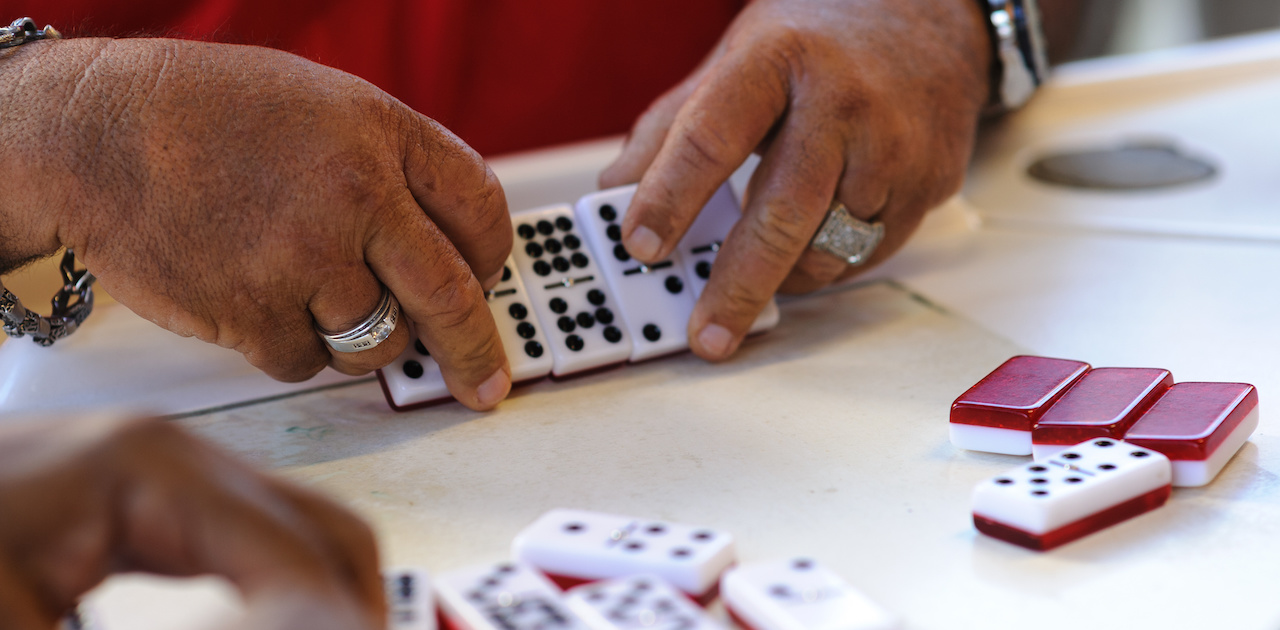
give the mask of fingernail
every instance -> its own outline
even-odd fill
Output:
[[[511,383],[509,375],[503,370],[499,369],[477,388],[477,394],[478,402],[481,407],[488,408],[495,406],[504,399],[510,391]]]
[[[656,258],[662,245],[662,241],[655,232],[644,226],[639,226],[633,231],[628,240],[626,247],[633,257],[643,260],[652,260]]]
[[[485,291],[488,291],[492,289],[500,282],[505,271],[505,268],[500,270],[483,282],[482,286]]]
[[[718,358],[726,357],[731,353],[734,342],[734,336],[724,327],[714,324],[707,324],[698,335],[698,340],[704,351]]]

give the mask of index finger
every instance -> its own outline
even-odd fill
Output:
[[[669,255],[698,213],[718,188],[764,139],[786,110],[788,102],[787,77],[778,64],[767,62],[768,55],[746,54],[740,49],[727,56],[710,70],[678,113],[662,147],[640,183],[622,225],[623,241],[629,253],[639,260],[652,263]]]

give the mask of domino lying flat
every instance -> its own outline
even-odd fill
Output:
[[[545,577],[532,568],[518,563],[467,568],[440,575],[436,581],[436,589],[442,618],[448,630],[589,630],[567,607],[558,588]]]
[[[950,411],[950,440],[958,448],[1016,455],[1032,455],[1032,429],[1045,411],[1089,370],[1090,366],[1083,362],[1032,356],[1015,356],[1004,363],[955,400]]]
[[[687,325],[694,304],[705,285],[720,244],[741,214],[732,192],[726,185],[713,196],[670,258],[648,266],[633,261],[621,243],[620,223],[636,187],[630,186],[588,195],[578,202],[576,211],[566,203],[514,213],[515,245],[501,283],[486,296],[510,364],[514,383],[527,382],[545,376],[566,377],[630,361],[640,361],[688,349]],[[392,409],[403,411],[450,399],[438,366],[420,343],[414,343],[392,364],[377,372],[385,395]],[[778,321],[778,308],[772,300],[750,330],[755,333],[775,327]]]
[[[1127,432],[1124,440],[1164,454],[1172,461],[1174,486],[1201,486],[1211,482],[1257,427],[1259,420],[1258,394],[1253,386],[1241,383],[1213,383],[1187,382],[1174,385]]]
[[[700,601],[708,601],[715,596],[718,577],[735,559],[733,540],[729,534],[703,528],[578,510],[556,509],[546,513],[519,533],[513,542],[513,557],[537,568],[562,585],[647,573],[656,575]]]
[[[1044,459],[1073,445],[1095,438],[1123,439],[1126,432],[1149,407],[1173,385],[1173,377],[1169,371],[1161,369],[1133,368],[1097,368],[1089,371],[1045,411],[1032,430],[1032,453],[1036,460]]]
[[[388,630],[437,630],[437,620],[436,609],[430,577],[426,571],[415,569],[390,569],[383,572],[388,608]]]
[[[655,575],[638,575],[580,586],[568,591],[566,600],[568,607],[593,630],[629,630],[639,628],[655,630],[724,630],[723,626],[679,591]]]
[[[838,575],[808,559],[797,559],[781,562],[755,563],[729,569],[722,578],[721,591],[726,608],[732,617],[748,630],[885,630],[899,627],[899,620],[852,587]]]
[[[1007,472],[979,485],[973,494],[973,521],[980,532],[1032,550],[1049,550],[1163,505],[1171,492],[1172,468],[1168,459],[1158,452],[1112,439],[1097,439],[1071,447],[1043,463],[1032,463]]]

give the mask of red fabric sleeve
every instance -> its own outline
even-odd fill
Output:
[[[692,70],[711,48],[745,0],[259,0],[0,0],[0,21],[28,16],[73,35],[160,35],[274,46],[359,75],[450,128],[483,154],[490,155],[624,132],[650,102]]]

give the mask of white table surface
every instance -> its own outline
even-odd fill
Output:
[[[1033,104],[987,139],[969,185],[972,209],[956,200],[932,217],[926,232],[866,284],[785,302],[781,327],[748,343],[734,361],[713,366],[684,355],[563,382],[545,381],[519,390],[497,412],[479,415],[451,404],[406,414],[389,413],[375,384],[365,383],[183,418],[179,422],[260,464],[339,498],[375,524],[387,561],[439,570],[503,559],[515,532],[548,508],[579,507],[704,524],[735,533],[743,561],[806,554],[822,559],[915,628],[1280,628],[1280,604],[1274,586],[1280,559],[1280,439],[1267,402],[1278,387],[1280,242],[1266,234],[1277,205],[1226,170],[1217,190],[1184,190],[1204,204],[1250,199],[1230,207],[1234,231],[1227,235],[1150,216],[1133,204],[1057,193],[1051,208],[995,189],[1037,192],[1018,176],[1029,147],[1089,120],[1118,138],[1146,107],[1175,138],[1189,98],[1224,107],[1221,93],[1264,94],[1280,76],[1280,37],[1269,35],[1164,55],[1092,63],[1067,69]],[[974,485],[1023,459],[960,451],[947,442],[947,410],[954,397],[1009,355],[1025,351],[1084,360],[1096,365],[1169,367],[1177,380],[1242,380],[1259,386],[1264,409],[1259,430],[1211,486],[1175,490],[1168,506],[1048,553],[1029,552],[976,534],[969,521],[968,496]],[[616,151],[616,141],[500,160],[495,166],[517,208],[570,199],[593,186],[592,173]],[[111,630],[158,628],[153,586],[120,580],[93,599]],[[1236,155],[1251,143],[1223,142],[1224,164],[1280,164],[1274,154]],[[1187,218],[1190,200],[1174,190],[1158,194]],[[1196,142],[1212,146],[1216,137],[1206,131]],[[1088,220],[1072,216],[1072,202]]]

